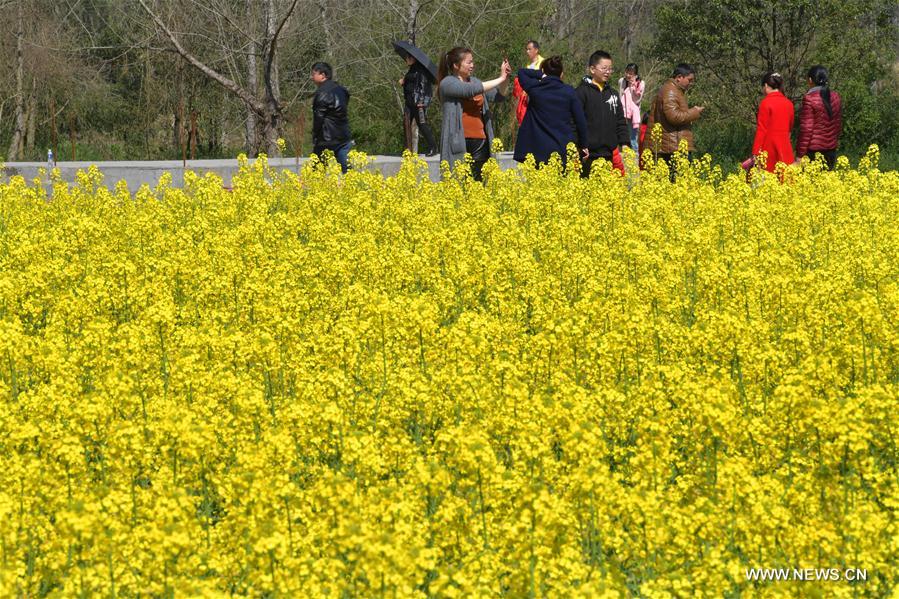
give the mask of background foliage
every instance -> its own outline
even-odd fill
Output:
[[[370,153],[400,153],[403,143],[400,90],[397,83],[405,67],[389,46],[392,39],[412,38],[434,58],[457,43],[474,48],[477,74],[492,77],[505,54],[519,67],[524,62],[523,45],[531,37],[543,42],[543,54],[564,54],[570,82],[575,82],[589,52],[601,47],[612,51],[619,70],[628,61],[639,63],[650,92],[659,86],[675,62],[692,61],[700,71],[693,101],[709,107],[697,129],[700,148],[723,160],[745,157],[750,147],[759,76],[768,67],[788,74],[788,94],[798,100],[805,89],[803,74],[810,64],[821,63],[831,68],[833,85],[847,100],[843,151],[856,156],[872,142],[881,146],[883,165],[890,168],[899,152],[899,76],[897,72],[899,6],[886,0],[852,2],[796,0],[755,2],[679,0],[547,0],[523,3],[511,0],[319,0],[294,4],[292,0],[67,0],[51,3],[34,0],[0,0],[0,107],[0,137],[8,159],[42,160],[48,147],[57,147],[61,159],[180,159],[182,152],[199,157],[227,157],[264,148],[246,103],[185,61],[147,12],[152,10],[193,56],[260,98],[266,89],[262,71],[268,22],[290,14],[278,40],[274,77],[283,118],[278,131],[289,143],[288,152],[308,152],[311,86],[307,71],[314,60],[327,60],[335,66],[336,78],[353,93],[351,120],[359,148]],[[508,148],[515,139],[511,106],[496,106],[497,130]],[[22,138],[13,148],[16,106],[21,98]],[[21,42],[22,61],[17,60],[17,42]],[[439,124],[439,109],[429,111]]]

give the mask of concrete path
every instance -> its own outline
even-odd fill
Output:
[[[96,165],[105,175],[104,184],[112,189],[119,180],[125,180],[133,193],[144,183],[154,187],[164,172],[171,173],[173,186],[183,186],[185,168],[182,161],[111,161],[109,162],[57,162],[63,181],[74,182],[77,171],[88,169],[92,165]],[[188,160],[186,169],[201,174],[213,172],[222,178],[224,186],[230,187],[232,175],[238,171],[237,159],[222,159],[220,160]],[[2,172],[4,178],[21,174],[28,182],[39,176],[39,168],[46,168],[46,163],[36,162],[5,163]],[[372,156],[373,161],[368,168],[388,176],[396,174],[399,170],[403,158],[396,156]],[[297,166],[296,158],[269,158],[269,164],[274,168],[295,170]],[[426,158],[422,157],[429,165],[431,179],[435,181],[439,180],[439,157]],[[503,152],[498,157],[501,167],[505,169],[515,166],[511,152]],[[300,166],[306,162],[307,158],[300,158]]]

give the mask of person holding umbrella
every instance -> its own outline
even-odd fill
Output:
[[[432,84],[436,82],[436,67],[422,50],[408,42],[397,41],[392,43],[395,50],[405,61],[409,68],[405,76],[398,81],[403,88],[404,102],[404,122],[406,130],[406,148],[412,150],[411,129],[411,123],[415,123],[424,137],[428,145],[427,156],[434,156],[437,152],[437,143],[432,129],[426,118],[426,111],[432,100]]]

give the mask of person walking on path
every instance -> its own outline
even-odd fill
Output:
[[[777,72],[767,72],[762,79],[762,85],[765,95],[759,106],[757,118],[757,128],[753,144],[752,154],[758,161],[758,156],[764,151],[767,155],[765,166],[767,171],[774,172],[778,163],[792,164],[795,160],[790,138],[791,131],[794,123],[795,111],[793,103],[781,92],[784,82],[783,77]]]
[[[520,81],[516,79],[513,85],[513,97],[516,101],[516,116],[519,127],[521,126],[529,104],[528,93],[524,89]],[[526,43],[525,50],[529,63],[526,69],[533,70],[540,70],[542,64],[545,59],[539,54],[540,44],[534,40],[530,40]]]
[[[587,123],[587,150],[581,173],[582,177],[588,177],[594,162],[600,158],[612,161],[614,149],[628,146],[630,142],[629,124],[625,118],[618,91],[609,85],[613,65],[611,56],[605,51],[600,50],[593,53],[589,60],[589,75],[583,78],[575,93],[583,108]]]
[[[553,153],[558,153],[564,163],[567,157],[567,143],[575,142],[578,148],[583,150],[587,149],[587,124],[582,105],[576,96],[574,88],[562,82],[563,65],[561,56],[554,56],[543,61],[541,70],[519,69],[517,80],[527,94],[529,106],[521,126],[514,152],[514,159],[519,162],[523,162],[528,154],[532,154],[538,165],[547,162]]]
[[[662,85],[652,103],[647,131],[651,138],[653,128],[656,122],[662,126],[662,135],[659,143],[651,142],[651,148],[657,157],[663,160],[671,166],[671,155],[677,151],[681,140],[686,140],[689,153],[695,151],[695,143],[691,125],[699,119],[704,109],[702,106],[689,107],[685,93],[695,84],[695,72],[692,66],[682,63],[676,66],[670,79]],[[672,180],[675,175],[672,170]]]
[[[313,100],[313,153],[321,157],[325,150],[332,150],[337,161],[341,166],[342,172],[346,173],[348,154],[353,144],[348,118],[348,106],[350,95],[345,88],[332,80],[333,71],[330,65],[324,62],[317,62],[312,67],[311,79],[317,87]]]
[[[432,100],[432,85],[426,69],[411,55],[406,55],[405,60],[409,68],[406,74],[399,82],[403,88],[404,100],[404,118],[408,124],[415,122],[428,145],[427,156],[432,156],[436,154],[438,149],[432,128],[426,118],[426,111]],[[406,148],[412,150],[411,146]]]
[[[631,63],[626,66],[624,77],[620,78],[618,82],[625,117],[630,125],[630,144],[633,150],[639,154],[639,137],[641,122],[641,102],[644,92],[645,84],[639,75],[639,70],[637,64]]]
[[[452,170],[467,152],[473,159],[472,177],[480,182],[482,168],[491,155],[491,147],[494,135],[488,103],[504,100],[498,88],[507,84],[511,69],[508,60],[503,60],[499,77],[484,82],[473,76],[474,64],[472,51],[468,48],[455,47],[441,57],[438,73],[438,90],[443,112],[441,135],[441,161],[446,160]]]
[[[819,154],[823,157],[829,169],[834,169],[839,138],[842,130],[842,100],[837,92],[830,90],[828,73],[825,67],[816,64],[808,71],[808,83],[809,89],[802,101],[799,118],[799,133],[796,153],[798,158],[808,155],[814,161]]]

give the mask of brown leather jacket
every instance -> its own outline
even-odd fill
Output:
[[[653,101],[650,111],[648,127],[646,133],[647,147],[656,152],[669,154],[675,152],[681,139],[687,140],[689,152],[695,150],[693,134],[691,129],[692,123],[699,118],[700,112],[696,107],[690,108],[683,90],[677,86],[673,79],[669,79],[662,85]],[[656,148],[651,136],[653,126],[656,122],[662,125],[663,133],[660,145]]]

